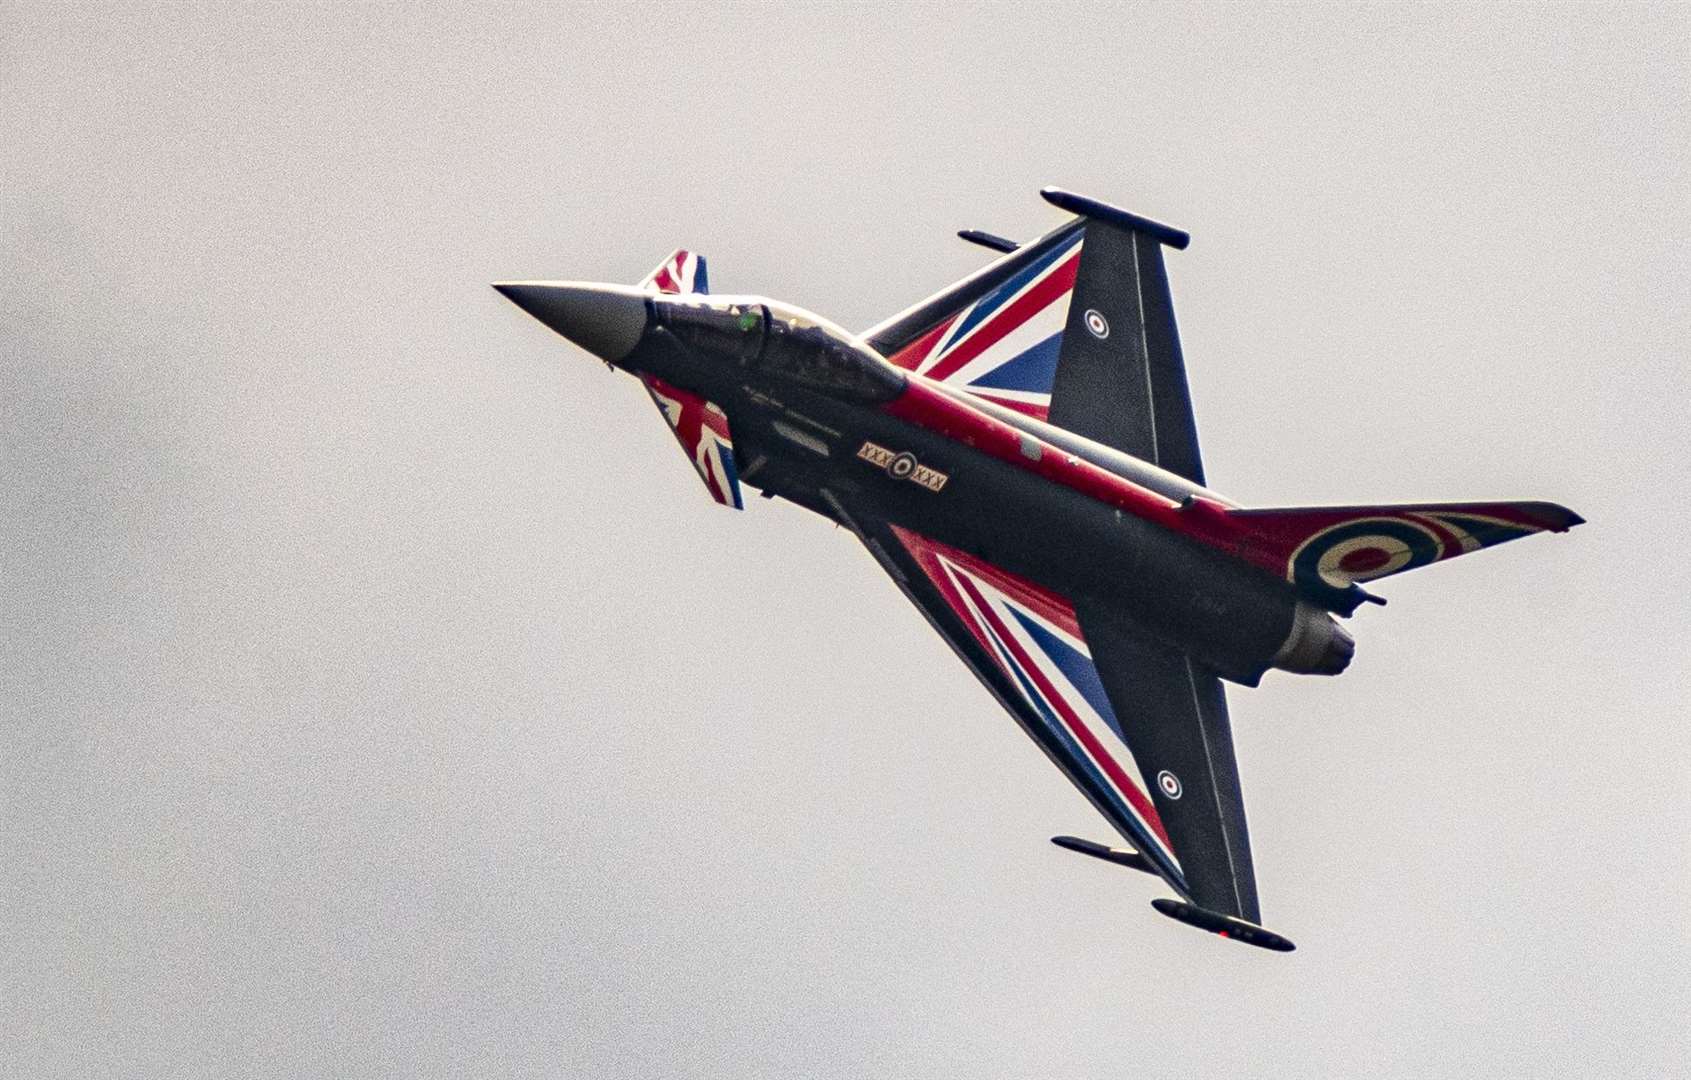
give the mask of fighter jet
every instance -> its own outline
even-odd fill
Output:
[[[680,249],[637,286],[566,281],[514,281],[493,286],[560,336],[642,382],[714,501],[739,510],[745,486],[796,503],[850,530],[982,684],[1125,840],[1126,847],[1056,836],[1060,846],[1160,877],[1176,896],[1152,901],[1162,914],[1219,935],[1280,952],[1294,945],[1262,924],[1223,682],[1255,687],[1268,670],[1337,676],[1353,658],[1353,636],[1339,623],[1365,602],[1383,603],[1362,584],[1546,530],[1562,533],[1583,519],[1551,502],[1494,502],[1246,508],[1209,489],[1206,481],[1165,266],[1164,248],[1186,249],[1188,234],[1081,195],[1047,188],[1042,197],[1073,218],[1025,245],[969,229],[958,235],[1000,253],[987,267],[857,335],[801,308],[756,295],[709,295],[705,258]]]

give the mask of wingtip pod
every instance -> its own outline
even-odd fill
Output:
[[[1574,527],[1585,523],[1585,519],[1577,513],[1566,507],[1551,502],[1523,502],[1514,505],[1542,521],[1545,531],[1565,532]]]
[[[1054,187],[1044,187],[1039,194],[1051,205],[1079,216],[1093,218],[1113,224],[1129,231],[1144,233],[1177,250],[1184,250],[1190,242],[1190,235],[1183,231],[1148,219],[1095,199]]]
[[[1158,912],[1175,920],[1220,936],[1276,952],[1292,952],[1297,947],[1288,939],[1257,924],[1181,901],[1167,898],[1156,898],[1151,903]]]

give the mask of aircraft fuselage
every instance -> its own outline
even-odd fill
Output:
[[[1083,601],[1091,598],[1133,613],[1144,629],[1181,645],[1234,681],[1254,685],[1271,666],[1311,666],[1311,658],[1286,654],[1297,624],[1332,624],[1329,615],[1300,600],[1291,586],[1192,535],[1207,505],[1228,506],[1216,495],[1145,462],[1005,410],[992,410],[919,376],[900,371],[863,345],[826,324],[793,330],[780,305],[753,298],[714,297],[708,302],[648,298],[647,324],[632,351],[609,362],[636,375],[652,376],[716,402],[731,417],[741,481],[855,529],[846,505],[866,501],[884,518]],[[1315,656],[1316,671],[1348,660],[1349,639],[1333,626],[1344,642],[1343,657]],[[731,333],[754,310],[757,326]]]
[[[1132,848],[1058,837],[1061,846],[1162,877],[1179,897],[1155,903],[1169,918],[1270,950],[1290,951],[1291,941],[1263,928],[1223,679],[1254,686],[1268,669],[1337,675],[1349,663],[1355,643],[1333,618],[1372,600],[1361,584],[1582,520],[1566,506],[1530,501],[1241,508],[1208,489],[1162,251],[1186,246],[1186,234],[1089,198],[1047,189],[1047,200],[1077,216],[1026,245],[987,238],[1003,257],[856,337],[811,313],[759,297],[710,295],[705,258],[679,248],[636,288],[575,282],[506,282],[495,287],[544,324],[643,383],[713,500],[743,508],[742,483],[801,505],[852,530],[950,649]]]

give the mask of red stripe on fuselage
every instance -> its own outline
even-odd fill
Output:
[[[1017,399],[996,397],[978,388],[965,386],[961,388],[967,392],[1001,407],[1013,410],[1043,422],[1049,422],[1049,405],[1034,403]]]
[[[1277,575],[1283,572],[1283,561],[1259,560],[1246,542],[1251,534],[1244,526],[1220,513],[1184,513],[1176,502],[1041,440],[1037,461],[1022,453],[1023,440],[1035,438],[938,388],[923,376],[909,374],[905,393],[880,407],[883,412],[1148,521],[1237,556],[1246,557]]]

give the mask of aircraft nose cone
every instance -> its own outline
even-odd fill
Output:
[[[632,352],[644,334],[647,324],[647,296],[643,291],[621,286],[571,282],[501,282],[493,287],[535,318],[582,348],[609,362],[617,362]]]

